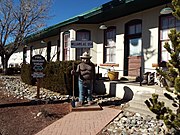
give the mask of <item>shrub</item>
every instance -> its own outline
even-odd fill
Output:
[[[31,65],[29,64],[22,64],[21,69],[21,78],[23,82],[30,85],[34,85],[35,83],[35,78],[34,80],[31,76],[32,72],[31,69]]]

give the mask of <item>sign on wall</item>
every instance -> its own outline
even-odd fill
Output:
[[[71,48],[93,48],[93,42],[91,41],[78,41],[72,40],[71,43]]]

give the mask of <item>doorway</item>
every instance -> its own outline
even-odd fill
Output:
[[[142,62],[141,63],[142,49],[142,21],[138,19],[139,20],[133,20],[127,23],[126,22],[125,29],[125,44],[124,60],[124,75],[127,76],[139,76],[140,74],[140,69]]]

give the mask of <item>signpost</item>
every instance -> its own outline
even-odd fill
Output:
[[[34,55],[31,60],[31,65],[32,73],[31,75],[32,77],[37,79],[37,99],[39,99],[40,92],[40,88],[41,78],[42,78],[46,75],[43,73],[43,71],[46,65],[46,61],[44,57],[40,55]]]

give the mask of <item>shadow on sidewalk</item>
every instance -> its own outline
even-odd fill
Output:
[[[133,91],[127,86],[125,86],[123,87],[124,91],[124,95],[123,98],[119,100],[107,101],[100,104],[102,106],[106,106],[113,105],[117,106],[128,102],[132,100],[134,95]],[[108,95],[104,98],[109,98],[114,96],[110,96]]]

